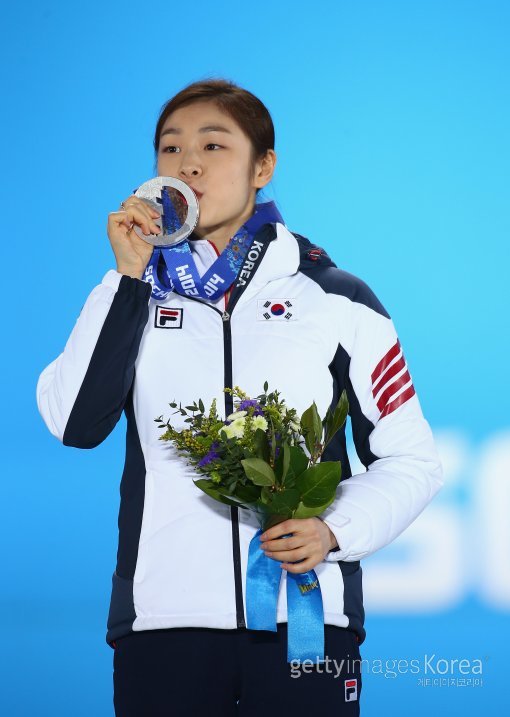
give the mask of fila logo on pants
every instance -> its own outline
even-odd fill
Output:
[[[345,701],[348,702],[352,701],[356,701],[358,697],[357,686],[357,679],[346,679],[344,684],[345,686]]]
[[[155,328],[182,328],[183,308],[177,308],[173,309],[171,308],[159,306],[156,306],[155,319]]]

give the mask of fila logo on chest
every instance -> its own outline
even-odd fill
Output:
[[[183,314],[183,308],[178,308],[164,307],[157,305],[155,313],[155,328],[170,329],[178,329],[182,328]]]
[[[289,321],[298,319],[297,308],[293,300],[288,298],[270,298],[257,301],[257,319],[263,321]]]

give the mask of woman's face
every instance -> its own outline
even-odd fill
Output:
[[[267,168],[267,161],[258,162],[252,177],[250,173],[251,142],[234,120],[223,112],[212,101],[199,101],[178,109],[167,118],[161,130],[157,166],[158,176],[171,176],[181,179],[194,189],[199,199],[199,221],[194,233],[203,236],[227,233],[231,236],[253,213],[256,190],[270,181],[275,166]]]

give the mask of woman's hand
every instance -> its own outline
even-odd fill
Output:
[[[302,519],[289,519],[265,531],[260,537],[261,547],[268,556],[278,561],[283,561],[281,567],[292,573],[303,573],[312,569],[322,561],[327,553],[333,548],[338,547],[336,539],[329,527],[318,517]],[[277,536],[293,533],[292,537],[282,538]],[[290,564],[301,559],[305,560],[294,565]]]
[[[108,236],[117,261],[117,271],[135,278],[141,278],[153,251],[153,246],[140,238],[134,229],[135,225],[140,227],[145,235],[160,233],[160,227],[153,220],[161,215],[158,211],[151,208],[138,197],[132,195],[123,202],[125,209],[112,212],[108,215],[107,230]]]

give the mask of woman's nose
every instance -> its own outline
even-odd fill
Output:
[[[180,176],[184,179],[192,177],[196,177],[200,175],[202,171],[199,161],[188,152],[188,156],[183,158],[179,172]]]
[[[201,174],[201,170],[196,166],[183,166],[180,170],[180,175],[184,178],[195,177]]]

